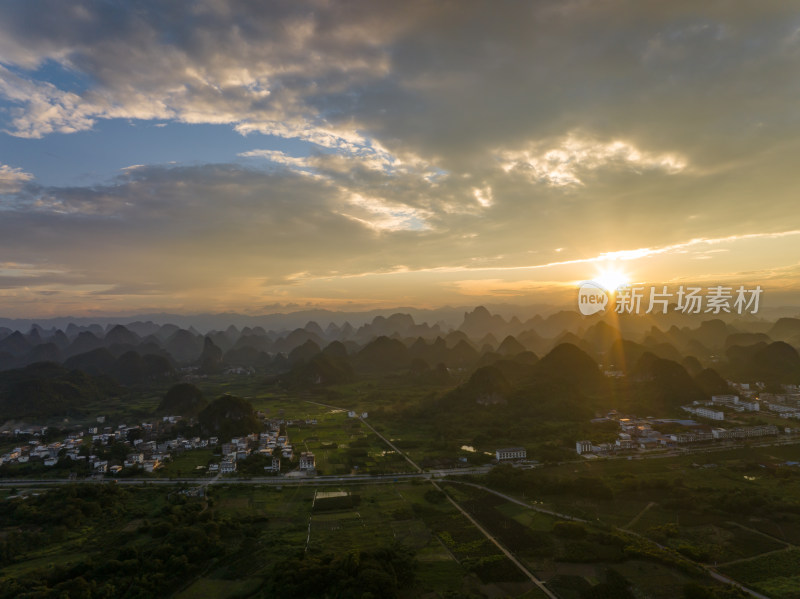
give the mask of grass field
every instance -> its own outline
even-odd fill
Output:
[[[172,456],[171,460],[164,463],[163,466],[155,471],[154,475],[159,478],[172,478],[201,476],[207,473],[206,467],[213,456],[213,451],[210,449],[194,449],[196,450],[186,451]]]
[[[290,551],[315,555],[377,550],[397,544],[412,549],[417,561],[415,582],[404,597],[416,597],[431,593],[470,593],[492,597],[538,597],[541,593],[461,514],[424,482],[371,485],[347,485],[340,489],[360,498],[351,508],[313,513],[314,485],[280,487],[220,485],[210,487],[206,506],[226,520],[245,523],[243,529],[251,539],[250,549],[229,540],[226,558],[189,581],[175,596],[183,599],[197,597],[255,597],[272,566]],[[685,573],[673,565],[634,557],[599,560],[568,557],[571,541],[554,533],[558,517],[542,514],[471,487],[445,484],[448,493],[475,517],[563,597],[578,596],[579,590],[600,582],[611,567],[628,581],[636,597],[678,598],[688,581],[713,586],[711,578]],[[140,532],[145,526],[154,527],[171,511],[166,509],[169,490],[152,488],[131,491],[129,515],[102,530],[89,527],[56,544],[29,553],[24,560],[3,567],[2,576],[28,576],[52,567],[70,566],[103,553],[104,547],[94,539],[117,539],[115,530],[123,533],[127,548],[144,547],[149,536]],[[724,522],[699,526],[681,525],[669,544],[685,541],[700,546],[702,542],[719,547],[718,559],[745,559],[781,546],[779,542],[754,532]],[[721,570],[777,599],[791,599],[797,575],[798,549],[758,557]],[[646,511],[639,521],[645,530],[666,520],[656,506]],[[620,520],[636,514],[640,504],[634,503],[615,513]],[[587,534],[607,534],[607,529],[589,526]],[[595,507],[601,515],[610,508],[601,502]],[[522,534],[508,522],[528,532]],[[600,548],[603,541],[592,540]]]
[[[186,589],[176,595],[176,599],[206,599],[210,598],[223,599],[237,599],[251,596],[264,582],[259,578],[248,578],[241,580],[227,580],[207,578],[202,578],[195,581]]]
[[[661,556],[632,552],[612,538],[616,528],[627,528],[674,550],[674,557],[706,563],[775,599],[800,598],[800,549],[785,549],[785,543],[800,544],[800,471],[779,465],[788,460],[800,460],[800,446],[750,447],[656,459],[571,461],[545,465],[529,472],[535,483],[521,492],[502,490],[534,505],[591,520],[581,538],[566,538],[556,533],[559,519],[461,485],[444,484],[449,494],[562,597],[574,597],[603,580],[609,567],[625,578],[636,597],[670,598],[682,596],[684,585],[692,581],[711,587],[717,583]],[[360,498],[351,508],[313,512],[314,479],[299,487],[211,485],[203,514],[214,513],[231,529],[218,560],[186,582],[175,597],[254,597],[275,564],[288,555],[340,555],[352,551],[367,552],[397,545],[412,549],[417,560],[416,581],[403,598],[461,593],[490,597],[538,597],[542,595],[466,518],[423,481],[341,487]],[[320,474],[404,472],[410,468],[400,455],[393,453],[360,421],[318,402],[369,412],[368,421],[419,463],[455,459],[463,442],[484,453],[507,438],[488,434],[484,422],[464,423],[445,439],[426,418],[402,419],[400,406],[416,405],[435,389],[416,389],[397,378],[369,380],[295,397],[261,389],[255,377],[212,377],[200,383],[208,398],[227,392],[247,397],[270,417],[296,421],[287,430],[296,453],[313,450]],[[30,576],[93,559],[118,543],[133,550],[153,543],[149,530],[172,520],[173,509],[165,497],[178,495],[175,488],[147,489],[132,494],[125,517],[106,522],[100,518],[65,538],[21,552],[13,562],[3,565],[1,577]],[[211,448],[179,454],[155,475],[164,478],[197,475],[213,456]],[[586,478],[602,481],[614,496],[574,492],[548,492],[547,485]],[[144,413],[159,401],[158,394],[142,392],[122,413],[130,416]],[[694,496],[721,502],[738,497],[747,510],[740,513],[726,506],[693,503]],[[759,500],[775,508],[758,510]],[[538,443],[533,433],[522,442]]]
[[[720,568],[721,572],[737,579],[774,599],[798,599],[800,595],[800,549],[793,549],[763,556],[728,567]]]

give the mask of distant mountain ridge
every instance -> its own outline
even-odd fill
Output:
[[[513,379],[523,362],[537,359],[566,344],[577,348],[606,370],[632,373],[645,355],[688,366],[696,373],[712,367],[715,374],[706,373],[703,382],[706,388],[720,387],[718,377],[760,380],[776,384],[799,383],[800,319],[784,318],[777,320],[703,318],[692,314],[583,316],[574,311],[560,311],[521,318],[516,314],[499,314],[484,306],[461,312],[456,323],[419,321],[412,312],[376,314],[366,323],[312,319],[294,328],[269,328],[263,317],[247,317],[247,322],[227,322],[215,329],[205,331],[200,323],[187,324],[184,316],[180,324],[138,320],[125,324],[118,322],[68,322],[61,328],[36,323],[25,329],[0,328],[0,371],[50,361],[94,376],[107,375],[126,387],[161,380],[176,380],[186,373],[204,375],[221,373],[231,369],[247,369],[270,376],[292,375],[278,379],[292,384],[323,385],[352,380],[354,376],[398,372],[439,372],[433,379],[448,380],[446,369],[458,372],[457,381],[477,368],[495,365]],[[413,312],[443,316],[445,309]],[[530,357],[517,360],[525,352]]]

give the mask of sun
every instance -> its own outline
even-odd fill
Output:
[[[607,290],[612,292],[616,290],[620,287],[630,283],[630,277],[622,271],[615,269],[601,269],[593,278],[593,280]]]

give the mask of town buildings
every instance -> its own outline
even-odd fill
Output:
[[[505,461],[526,459],[527,453],[525,447],[513,447],[507,448],[497,449],[495,453],[497,461]]]

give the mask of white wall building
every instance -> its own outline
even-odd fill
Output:
[[[504,448],[496,450],[496,459],[499,461],[525,459],[527,455],[525,447],[514,447],[512,448]]]
[[[300,458],[299,462],[299,466],[300,470],[306,471],[315,470],[315,455],[311,452],[302,452]]]
[[[682,408],[683,410],[701,417],[719,421],[724,420],[724,412],[715,410],[709,408],[703,407],[683,406]]]
[[[724,412],[702,407],[700,407],[695,410],[696,415],[710,419],[715,420],[724,420]]]

